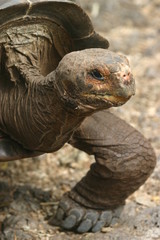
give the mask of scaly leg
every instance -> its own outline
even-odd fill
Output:
[[[94,114],[86,119],[74,134],[70,142],[73,146],[95,156],[96,163],[92,164],[91,168],[85,177],[69,192],[62,197],[56,217],[63,228],[68,229],[73,229],[79,232],[85,232],[90,231],[95,232],[100,230],[104,225],[108,226],[114,222],[116,218],[118,219],[126,198],[140,187],[150,175],[155,167],[156,159],[154,152],[149,142],[144,138],[145,137],[124,121],[107,111],[102,111]]]

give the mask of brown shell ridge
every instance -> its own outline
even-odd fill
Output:
[[[107,48],[109,47],[108,41],[94,31],[94,28],[90,19],[80,6],[73,2],[69,1],[63,1],[65,0],[59,1],[49,0],[45,1],[37,0],[11,0],[6,2],[2,0],[2,3],[0,3],[0,27],[3,28],[9,27],[9,25],[14,26],[18,20],[18,22],[24,21],[29,22],[33,22],[39,19],[39,21],[49,20],[53,22],[53,21],[57,24],[62,26],[68,33],[75,43],[75,50],[80,50],[86,48],[96,47]]]
[[[15,5],[13,1],[6,2],[9,4],[8,5],[4,3],[0,3],[0,27],[9,23],[11,23],[19,19],[23,19],[27,17],[29,17],[29,19],[36,17],[40,17],[42,19],[47,18],[53,21],[54,20],[63,26],[69,33],[72,38],[83,38],[83,37],[88,35],[94,31],[93,26],[88,16],[87,15],[80,6],[70,1],[38,1],[26,0],[22,2],[20,1],[15,1]]]

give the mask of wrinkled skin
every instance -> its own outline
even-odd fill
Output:
[[[80,51],[71,52],[71,41],[67,43],[68,50],[61,59],[58,49],[52,47],[53,43],[48,41],[50,34],[54,36],[54,32],[57,27],[54,23],[49,30],[47,22],[45,26],[34,24],[9,28],[0,35],[0,112],[0,161],[17,159],[39,155],[45,152],[53,152],[60,149],[67,141],[73,146],[95,156],[96,161],[87,174],[71,191],[63,196],[56,214],[51,223],[57,224],[68,230],[76,231],[81,233],[89,231],[95,232],[101,230],[102,226],[113,224],[118,219],[126,198],[141,186],[152,172],[155,165],[155,155],[148,141],[138,132],[126,123],[107,111],[108,108],[121,105],[128,101],[135,91],[134,81],[128,61],[125,57],[104,49],[88,49]],[[35,30],[39,32],[39,38],[33,34]],[[28,43],[24,44],[26,31]],[[45,31],[46,37],[44,41],[43,35]],[[43,54],[39,51],[43,48]]]
[[[113,225],[117,222],[121,212],[125,203],[125,199],[142,185],[151,174],[156,164],[156,158],[153,150],[149,142],[136,130],[125,122],[108,111],[104,111],[98,112],[87,118],[84,121],[74,134],[69,143],[73,146],[95,156],[96,163],[92,164],[90,170],[87,174],[71,191],[64,195],[60,202],[56,217],[50,221],[56,224],[56,223],[66,229],[75,230],[81,233],[89,231],[95,232],[100,231],[103,226]]]

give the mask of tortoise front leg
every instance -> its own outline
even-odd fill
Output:
[[[121,206],[123,206],[126,198],[141,186],[151,174],[155,166],[156,160],[154,152],[149,142],[145,139],[143,135],[122,120],[107,111],[103,111],[94,114],[86,119],[72,137],[70,144],[90,154],[94,154],[96,162],[91,167],[89,171],[85,177],[68,193],[61,200],[57,214],[57,218],[62,226],[67,229],[75,229],[79,232],[94,231],[92,232],[98,231],[105,225],[110,225],[115,219],[119,217]]]
[[[24,158],[29,158],[37,156],[44,154],[44,153],[33,151],[31,151],[26,149],[21,145],[12,139],[7,135],[1,131],[0,132],[0,162],[16,160]]]

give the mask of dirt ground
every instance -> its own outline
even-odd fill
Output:
[[[131,1],[127,0],[104,0],[94,1],[80,0],[78,1],[90,16],[97,31],[107,38],[110,43],[110,49],[114,51],[126,54],[130,61],[136,81],[137,90],[135,96],[125,105],[119,108],[112,110],[144,134],[151,142],[155,150],[157,157],[157,165],[152,175],[143,186],[128,199],[119,223],[113,227],[105,228],[99,233],[94,234],[90,233],[80,235],[69,232],[65,232],[58,228],[49,225],[48,221],[55,211],[59,200],[63,194],[76,184],[76,183],[88,170],[93,158],[67,145],[62,149],[55,153],[42,156],[41,159],[36,158],[0,164],[0,240],[68,240],[73,239],[80,240],[98,240],[102,239],[107,240],[160,240],[160,82],[159,78],[160,72],[160,0],[135,0]]]

